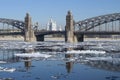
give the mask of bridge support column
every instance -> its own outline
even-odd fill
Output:
[[[24,41],[29,42],[35,42],[36,40],[35,33],[34,35],[34,30],[32,29],[32,25],[31,18],[27,12],[25,19],[25,32]]]
[[[77,42],[76,35],[75,37],[74,30],[73,17],[71,12],[69,10],[68,13],[66,17],[66,24],[65,29],[66,33],[65,36],[65,41],[71,43]]]
[[[77,41],[79,42],[83,42],[84,40],[84,35],[83,34],[81,35],[77,35]]]
[[[37,42],[38,41],[44,41],[44,35],[36,35]]]

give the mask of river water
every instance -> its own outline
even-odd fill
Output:
[[[0,68],[0,80],[120,80],[120,41],[88,41],[77,43],[72,44],[63,42],[64,41],[50,41],[40,42],[30,43],[19,41],[0,41],[0,67],[8,69],[10,69],[14,68],[16,70],[12,71],[6,70]],[[19,57],[14,55],[17,54],[22,54],[25,53],[38,53],[42,54],[51,55],[51,56],[47,58],[43,57]]]

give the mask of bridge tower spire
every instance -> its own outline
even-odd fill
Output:
[[[66,16],[66,24],[65,29],[66,33],[65,37],[65,41],[68,42],[72,43],[77,42],[76,36],[74,34],[74,23],[73,16],[71,12],[72,11],[68,11],[67,15]]]
[[[32,23],[30,15],[27,13],[25,19],[25,32],[24,41],[28,42],[32,42],[36,41],[36,36],[35,38],[34,30],[32,28]]]

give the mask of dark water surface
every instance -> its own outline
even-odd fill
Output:
[[[10,69],[13,68],[16,70],[12,72],[1,70],[0,68],[0,80],[120,80],[120,41],[88,41],[80,43],[71,44],[62,42],[58,42],[50,41],[33,43],[29,43],[18,41],[20,42],[14,41],[0,41],[0,67],[6,68]],[[44,54],[51,55],[51,57],[47,58],[40,57],[34,58],[27,58],[16,57],[15,54],[24,53],[35,53],[37,52]],[[83,53],[80,52],[83,51]],[[93,53],[90,52],[93,51]],[[96,53],[94,52],[97,51]],[[104,52],[106,53],[101,53]],[[5,63],[2,62],[4,61]]]

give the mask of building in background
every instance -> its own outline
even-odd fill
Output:
[[[56,21],[53,21],[52,18],[48,21],[47,26],[47,30],[50,31],[57,31],[57,26]]]
[[[58,30],[61,31],[62,31],[62,27],[60,25]]]

